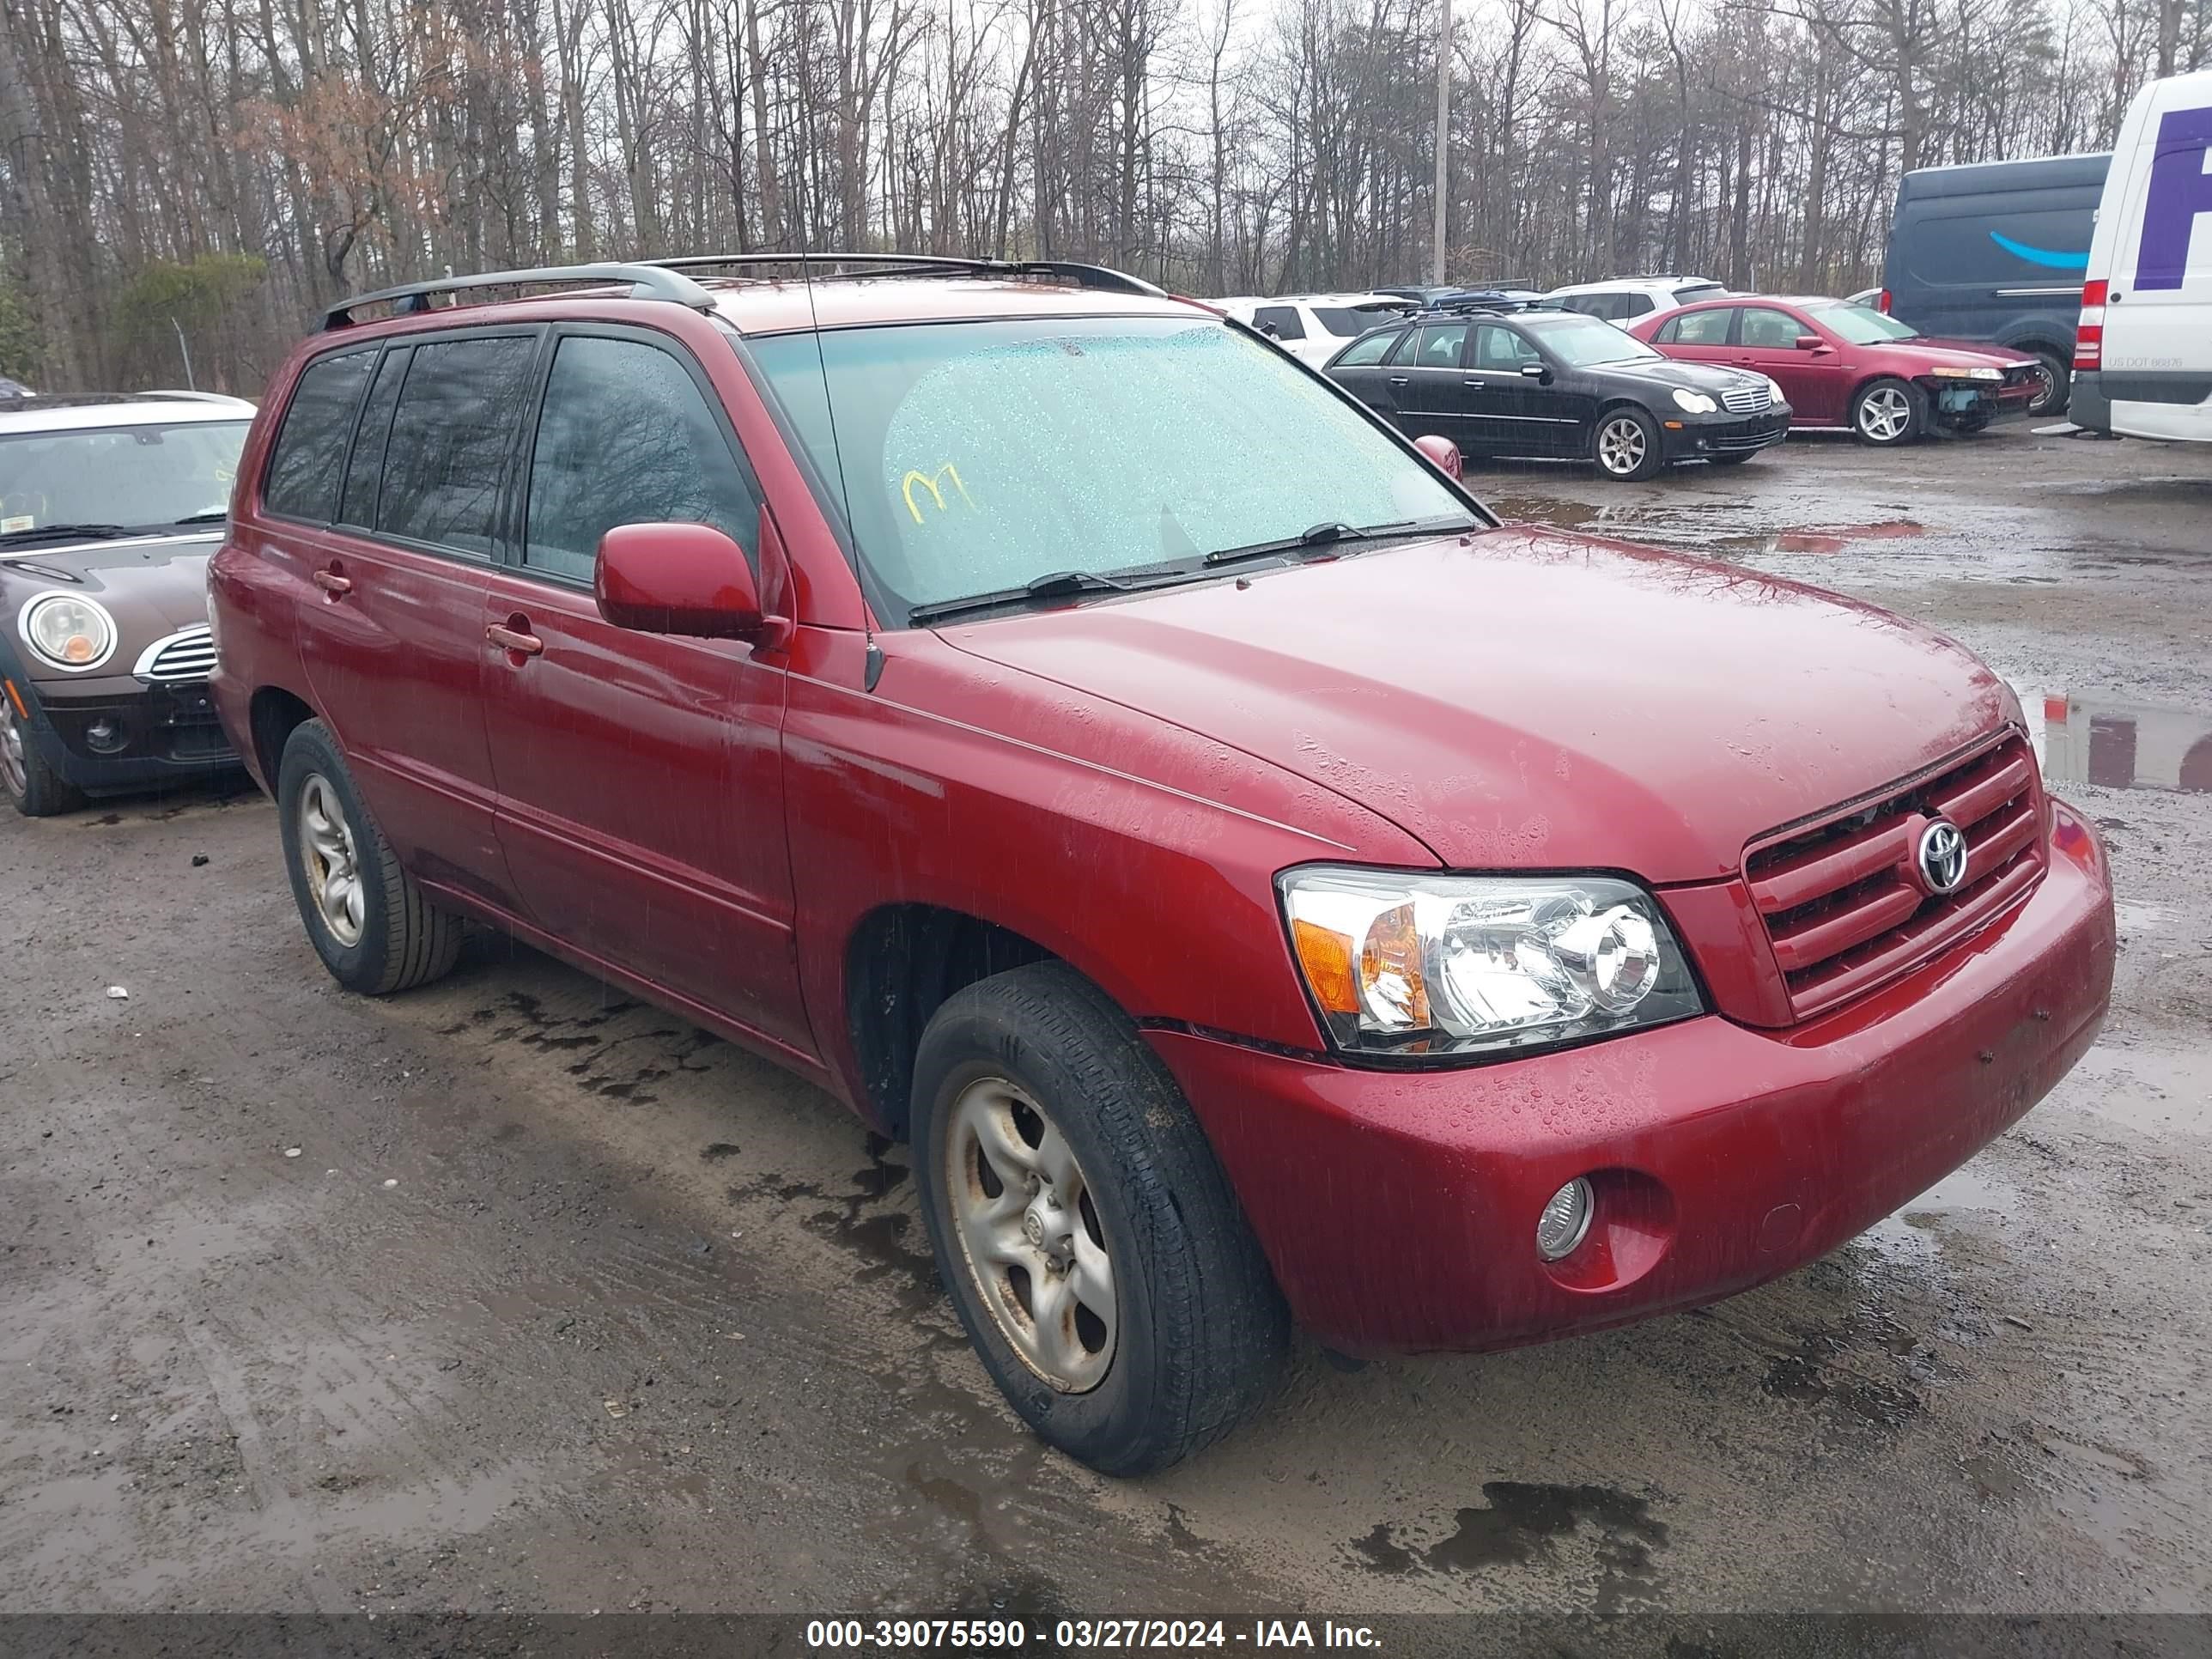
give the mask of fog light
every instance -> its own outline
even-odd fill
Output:
[[[1546,1204],[1536,1225],[1536,1245],[1540,1257],[1547,1261],[1557,1261],[1573,1252],[1584,1239],[1590,1224],[1594,1205],[1593,1192],[1589,1180],[1578,1176],[1559,1189]]]
[[[124,747],[127,741],[127,736],[121,726],[112,719],[104,718],[95,721],[86,729],[86,740],[92,749],[104,754],[112,753]]]

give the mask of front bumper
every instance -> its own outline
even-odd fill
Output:
[[[1778,402],[1759,415],[1750,416],[1662,416],[1662,446],[1665,459],[1670,463],[1715,455],[1755,452],[1784,441],[1790,427],[1790,408]]]
[[[1996,419],[2025,416],[2034,395],[2034,385],[2025,380],[1994,385],[1932,376],[1919,382],[1927,394],[1931,418],[1946,428],[1971,423],[1978,428]]]
[[[22,695],[30,718],[28,732],[49,764],[70,785],[93,794],[155,787],[199,778],[235,768],[240,763],[217,719],[206,682],[148,684],[127,675],[101,675],[69,681],[11,681]]]
[[[2054,801],[2047,874],[2026,902],[1942,957],[1826,1016],[1784,1030],[1754,1030],[1715,1016],[1547,1055],[1453,1072],[1376,1072],[1271,1053],[1176,1030],[1148,1033],[1202,1121],[1297,1317],[1322,1340],[1350,1353],[1502,1348],[1588,1331],[1717,1299],[1784,1273],[1832,1249],[1929,1188],[2021,1117],[2091,1046],[2108,1005],[2115,948],[2110,881],[2094,834],[2073,811]],[[1547,1197],[1575,1176],[1589,1176],[1599,1196],[1589,1237],[1563,1261],[1545,1265],[1533,1248],[1536,1218]]]

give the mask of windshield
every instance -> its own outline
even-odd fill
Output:
[[[1820,301],[1804,304],[1802,309],[1830,331],[1850,343],[1862,344],[1919,338],[1919,331],[1876,310],[1844,301]]]
[[[209,514],[226,514],[248,422],[241,420],[64,429],[0,435],[0,535],[18,534],[52,525],[100,524],[134,529],[163,529]]]
[[[1660,357],[1662,354],[1609,323],[1575,313],[1547,317],[1531,313],[1520,319],[1546,349],[1571,368]]]
[[[1469,523],[1468,503],[1327,386],[1273,350],[1211,319],[1115,317],[912,325],[756,339],[751,349],[820,473],[847,501],[857,549],[889,597],[908,608],[1021,587],[1047,574],[1172,570],[1201,575],[1204,555],[1300,538],[1320,524],[1359,529]],[[836,412],[833,428],[824,404],[824,374]]]

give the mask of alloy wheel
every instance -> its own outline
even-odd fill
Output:
[[[2039,358],[2030,373],[2036,388],[2026,404],[2027,412],[2032,415],[2040,415],[2049,412],[2057,401],[2061,384],[2059,374],[2049,360]]]
[[[1911,422],[1911,405],[1904,391],[1896,386],[1875,388],[1860,400],[1858,422],[1862,434],[1875,443],[1893,443],[1904,435]]]
[[[1114,1357],[1119,1321],[1114,1264],[1089,1182],[1061,1133],[1027,1092],[1004,1077],[986,1077],[969,1085],[952,1105],[945,1142],[945,1188],[962,1258],[975,1287],[1006,1341],[1030,1370],[1061,1394],[1085,1393],[1104,1380]]]
[[[361,878],[353,834],[332,787],[320,773],[313,773],[303,781],[296,813],[300,846],[309,890],[324,924],[341,946],[351,947],[360,942],[365,924],[365,894]]]
[[[1643,465],[1648,452],[1648,440],[1641,422],[1623,415],[1610,421],[1601,428],[1596,443],[1599,463],[1610,473],[1624,477],[1632,474]]]
[[[0,695],[0,782],[12,798],[20,800],[27,796],[28,786],[24,735],[8,697]]]

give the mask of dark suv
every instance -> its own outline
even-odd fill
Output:
[[[1120,274],[1087,268],[859,258],[767,282],[747,260],[556,272],[576,292],[514,303],[438,305],[512,276],[403,290],[386,320],[346,306],[279,371],[247,446],[228,539],[210,566],[222,717],[277,805],[286,870],[310,940],[341,984],[372,994],[421,984],[453,964],[464,917],[495,924],[782,1063],[911,1148],[915,1187],[943,1281],[990,1375],[1040,1435],[1105,1471],[1153,1469],[1222,1434],[1277,1374],[1292,1316],[1340,1352],[1504,1347],[1713,1300],[1826,1252],[1929,1186],[2027,1109],[2094,1038],[2113,969],[2111,888],[2094,830],[2044,790],[2014,695],[1970,653],[1904,618],[1751,572],[1496,521],[1431,454],[1249,329]]]

